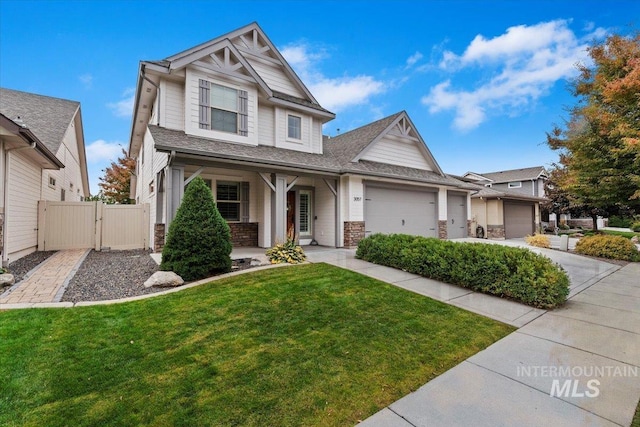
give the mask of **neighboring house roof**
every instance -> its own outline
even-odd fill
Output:
[[[0,88],[0,112],[12,120],[19,118],[47,147],[53,153],[57,153],[66,132],[80,106],[79,102],[2,88]]]
[[[40,163],[43,168],[49,168],[58,169],[64,167],[64,165],[47,147],[47,146],[34,135],[32,131],[25,126],[10,119],[0,112],[0,127],[9,133],[3,135],[6,139],[9,134],[16,137],[15,141],[31,144],[35,144],[34,148],[40,155],[46,159],[45,163]]]
[[[153,137],[156,149],[167,152],[174,152],[190,155],[194,155],[226,161],[238,161],[242,162],[276,166],[308,171],[332,174],[355,173],[365,175],[401,179],[440,185],[445,185],[468,189],[471,185],[446,175],[441,175],[436,172],[363,160],[356,162],[345,161],[339,150],[328,149],[329,145],[335,144],[335,138],[324,138],[324,154],[315,154],[268,146],[255,146],[230,143],[217,140],[187,135],[181,131],[172,130],[149,124],[149,129]],[[356,150],[347,149],[348,153]],[[342,141],[346,146],[348,142]],[[354,139],[354,144],[359,140]]]
[[[464,175],[466,176],[470,174],[481,176],[495,183],[500,183],[520,181],[536,180],[542,176],[547,177],[546,169],[542,166],[533,167],[509,170],[484,173],[476,173],[470,172]]]
[[[481,185],[470,184],[476,189],[476,193],[472,193],[471,198],[494,199],[498,198],[502,199],[511,200],[519,200],[539,202],[543,202],[548,200],[542,197],[530,196],[520,193],[507,190],[497,190],[493,188],[485,187]]]

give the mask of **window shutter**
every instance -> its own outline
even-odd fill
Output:
[[[238,119],[239,123],[238,128],[239,134],[242,136],[248,136],[248,92],[243,90],[238,90]]]
[[[249,222],[249,182],[241,182],[240,191],[240,218],[241,222]]]
[[[199,79],[199,129],[210,129],[211,123],[210,116],[211,118],[210,99],[210,84],[207,80]]]

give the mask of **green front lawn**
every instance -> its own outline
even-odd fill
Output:
[[[124,304],[67,309],[12,310],[0,312],[0,426],[100,426],[289,425],[351,425],[369,416],[514,330],[509,326],[397,288],[355,273],[321,263],[260,271],[226,279],[170,295]]]

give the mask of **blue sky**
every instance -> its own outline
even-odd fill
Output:
[[[575,76],[575,63],[586,60],[585,47],[611,33],[627,34],[640,28],[640,1],[374,1],[122,1],[24,1],[0,0],[0,87],[81,101],[91,189],[94,195],[103,169],[128,145],[133,95],[140,60],[162,59],[256,20],[324,107],[336,112],[337,118],[325,126],[324,134],[335,135],[405,109],[444,171],[458,175],[470,170],[481,172],[551,164],[558,156],[544,145],[546,132],[567,117],[566,108],[576,102],[568,90],[568,80]]]

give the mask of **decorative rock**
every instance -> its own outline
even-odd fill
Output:
[[[151,276],[144,284],[144,287],[148,288],[151,287],[175,287],[184,284],[184,280],[180,276],[175,273],[171,271],[158,271]]]
[[[2,287],[6,285],[13,285],[15,281],[13,274],[5,273],[4,274],[0,274],[0,287]]]
[[[634,236],[631,238],[631,242],[635,244],[636,244],[640,243],[639,240],[638,236]]]

